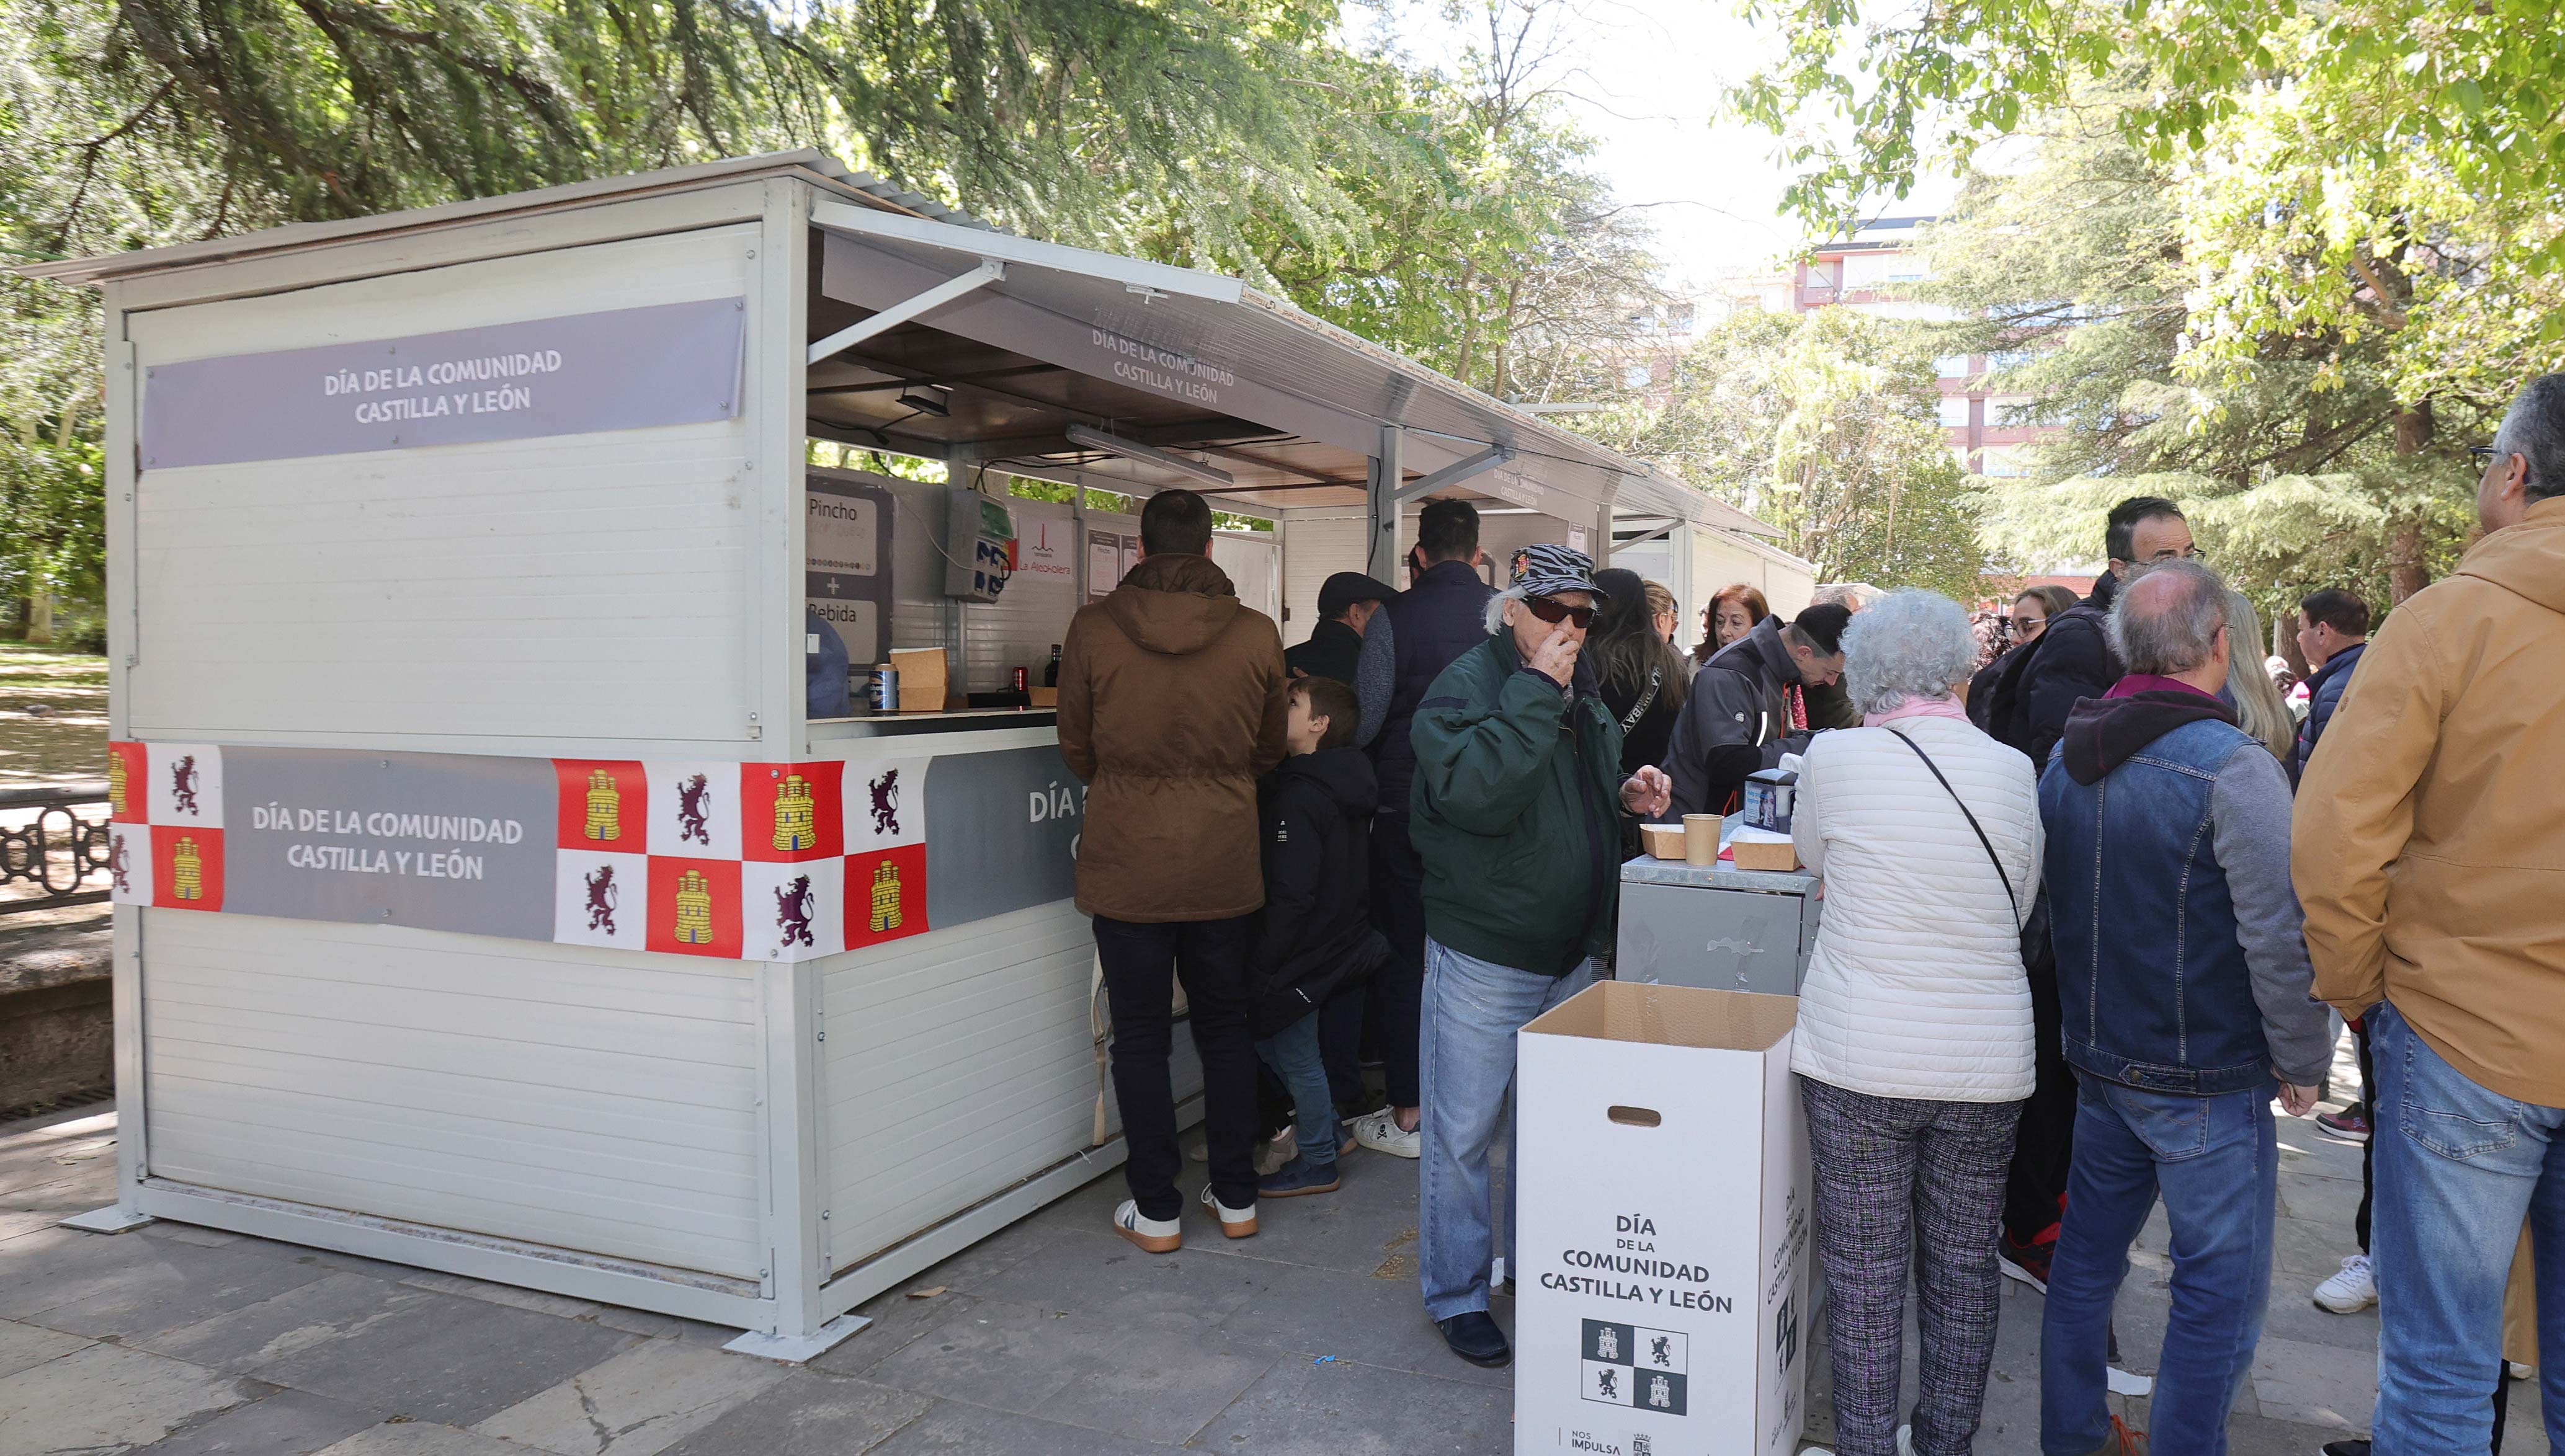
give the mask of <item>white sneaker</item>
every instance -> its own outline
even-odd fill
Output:
[[[1135,1199],[1125,1199],[1116,1210],[1112,1222],[1114,1230],[1147,1253],[1158,1254],[1173,1252],[1182,1246],[1182,1226],[1180,1220],[1154,1220],[1139,1215]]]
[[[2537,1374],[2537,1367],[2520,1361],[2507,1361],[2507,1370],[2512,1380],[2527,1381],[2535,1378]]]
[[[2367,1255],[2355,1254],[2343,1259],[2340,1270],[2317,1286],[2313,1293],[2313,1302],[2320,1309],[2340,1315],[2352,1315],[2378,1304],[2378,1293],[2371,1259]]]
[[[1257,1206],[1253,1203],[1244,1209],[1233,1209],[1218,1200],[1211,1185],[1206,1183],[1199,1197],[1200,1204],[1217,1219],[1225,1236],[1231,1239],[1240,1239],[1254,1236],[1258,1230]]]
[[[1419,1131],[1403,1131],[1397,1126],[1395,1110],[1383,1109],[1356,1120],[1352,1126],[1353,1137],[1360,1145],[1397,1156],[1414,1159],[1421,1154],[1421,1121]]]

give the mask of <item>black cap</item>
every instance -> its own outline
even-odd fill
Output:
[[[1386,600],[1397,594],[1393,588],[1362,572],[1346,571],[1331,574],[1323,583],[1317,596],[1317,613],[1322,620],[1335,619],[1357,602]]]

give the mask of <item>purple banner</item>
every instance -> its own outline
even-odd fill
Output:
[[[739,415],[744,343],[744,300],[731,298],[561,316],[380,340],[154,365],[144,369],[140,452],[144,469],[215,465],[716,421]]]

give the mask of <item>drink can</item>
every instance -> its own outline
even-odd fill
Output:
[[[1012,686],[1014,691],[1021,693],[1028,691],[1029,676],[1027,667],[1018,666],[1013,669],[1012,676]]]
[[[875,667],[870,688],[870,706],[873,712],[881,714],[892,714],[900,711],[897,671],[887,663]]]

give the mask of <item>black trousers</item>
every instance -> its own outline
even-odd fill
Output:
[[[1367,983],[1366,1012],[1373,1042],[1382,1062],[1385,1097],[1393,1107],[1420,1107],[1419,1057],[1426,929],[1422,897],[1422,866],[1410,839],[1406,819],[1383,814],[1375,817],[1369,844],[1369,892],[1371,921],[1389,942],[1389,953]]]
[[[1321,1007],[1319,1028],[1321,1056],[1332,1098],[1340,1109],[1357,1105],[1366,1093],[1361,1073],[1361,1053],[1372,983],[1368,976],[1362,981],[1337,989]]]
[[[1249,969],[1254,918],[1143,924],[1096,917],[1092,923],[1112,1019],[1111,1071],[1127,1146],[1126,1181],[1143,1217],[1175,1220],[1184,1209],[1175,1181],[1181,1165],[1170,1075],[1173,986],[1180,975],[1188,997],[1191,1031],[1204,1071],[1204,1109],[1212,1187],[1224,1205],[1251,1208],[1258,1197],[1254,1158],[1258,1120],[1258,1061],[1251,1034]]]
[[[2059,1223],[2070,1169],[2077,1105],[2076,1077],[2062,1054],[2062,1013],[2053,954],[2027,968],[2034,1023],[2034,1091],[2023,1104],[2006,1178],[2002,1219],[2003,1233],[2016,1245],[2033,1243]]]

